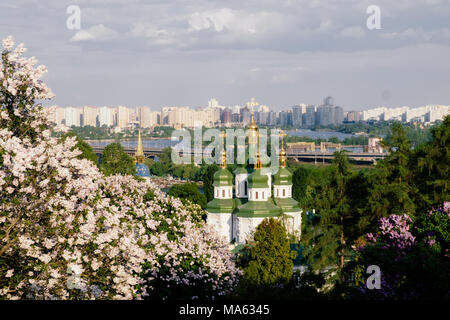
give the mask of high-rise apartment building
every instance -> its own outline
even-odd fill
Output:
[[[302,104],[301,105],[297,105],[292,107],[292,125],[295,127],[302,127],[303,123],[303,115],[306,111],[306,105]]]
[[[114,125],[114,113],[113,109],[105,106],[106,107],[103,107],[99,108],[98,122],[100,127],[104,126],[111,127]]]
[[[222,123],[227,124],[231,123],[232,121],[232,109],[230,108],[225,108],[222,113]]]
[[[64,111],[65,125],[69,127],[74,126],[80,126],[81,124],[81,115],[82,113],[80,108],[72,107],[68,107],[64,109]]]
[[[84,126],[91,126],[95,127],[97,126],[97,122],[98,114],[99,113],[98,108],[91,106],[84,106],[82,109],[82,121],[81,125]]]
[[[116,125],[121,129],[125,128],[129,126],[130,118],[130,109],[124,106],[118,106],[117,108],[116,121]]]
[[[316,106],[314,105],[309,105],[305,107],[305,113],[303,114],[302,121],[302,126],[308,128],[314,127],[316,124]]]

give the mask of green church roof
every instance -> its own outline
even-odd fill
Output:
[[[290,171],[287,169],[282,167],[278,169],[278,170],[274,175],[274,180],[273,184],[276,185],[292,185],[292,175]]]
[[[224,168],[220,168],[214,175],[214,181],[213,186],[218,186],[216,187],[223,186],[232,186],[232,181],[233,177],[231,173],[226,169]]]
[[[234,173],[235,175],[240,174],[248,174],[248,171],[244,168],[246,167],[241,166],[237,166],[237,167],[234,171]]]
[[[248,188],[267,188],[269,187],[268,182],[268,177],[266,174],[262,174],[261,171],[262,170],[255,170],[253,173],[248,176]]]
[[[297,201],[292,198],[276,198],[277,197],[274,198],[275,204],[281,208],[283,212],[296,212],[300,210],[300,208]]]
[[[237,210],[237,217],[268,217],[279,216],[282,214],[282,210],[269,201],[250,201],[240,206]]]
[[[221,199],[215,198],[209,202],[208,203],[206,209],[209,213],[231,213],[234,211],[235,205],[234,199]]]

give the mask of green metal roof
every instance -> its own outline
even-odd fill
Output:
[[[262,174],[261,171],[262,170],[255,170],[253,173],[248,176],[248,188],[267,188],[269,187],[268,182],[268,177],[266,174]]]
[[[215,172],[214,177],[214,181],[213,186],[230,186],[234,185],[232,183],[233,176],[227,169],[223,168],[222,168]]]
[[[276,205],[280,207],[281,208],[283,212],[295,212],[300,210],[300,207],[298,206],[298,202],[292,198],[276,198],[275,196],[274,200]]]
[[[281,208],[280,208],[269,201],[249,201],[237,208],[237,217],[266,217],[281,216],[282,212]]]
[[[290,171],[288,169],[284,168],[279,168],[277,172],[274,175],[274,185],[292,185],[292,175]]]
[[[206,209],[209,213],[231,213],[234,211],[235,205],[234,199],[220,199],[216,198],[208,202]]]
[[[246,167],[241,166],[237,166],[237,167],[234,171],[234,173],[235,175],[240,174],[248,174],[248,171],[244,168]]]

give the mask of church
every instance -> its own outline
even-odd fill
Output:
[[[214,199],[207,204],[207,223],[215,228],[219,234],[226,238],[230,242],[238,245],[244,243],[251,238],[258,224],[266,218],[272,217],[280,220],[289,234],[299,239],[301,231],[301,217],[302,211],[299,207],[297,201],[292,198],[292,174],[286,167],[286,154],[282,140],[279,155],[279,167],[275,172],[271,172],[269,168],[262,167],[259,150],[259,131],[252,112],[249,128],[248,147],[252,144],[256,145],[256,159],[251,166],[247,161],[245,165],[239,165],[233,174],[227,169],[226,160],[226,153],[223,142],[220,168],[214,175]],[[224,140],[225,133],[223,131],[222,136]]]
[[[138,140],[137,147],[134,157],[133,155],[133,160],[136,167],[136,175],[146,179],[150,178],[150,171],[148,167],[145,163],[145,156],[143,151],[143,147],[140,129],[138,132]]]

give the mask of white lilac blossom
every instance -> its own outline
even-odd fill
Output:
[[[240,274],[234,263],[226,242],[201,220],[201,208],[196,205],[185,206],[177,199],[168,197],[149,181],[141,182],[130,176],[117,175],[105,177],[91,161],[76,158],[81,152],[75,148],[75,137],[60,141],[48,134],[49,124],[46,116],[35,100],[52,98],[51,92],[40,79],[46,72],[45,67],[34,68],[35,59],[20,58],[24,48],[20,46],[13,51],[14,41],[9,36],[3,43],[0,91],[0,299],[138,299],[157,296],[164,299],[170,297],[170,293],[160,293],[159,288],[202,285],[206,296],[212,297],[222,295],[232,290]],[[18,123],[22,125],[19,131],[13,126]]]

